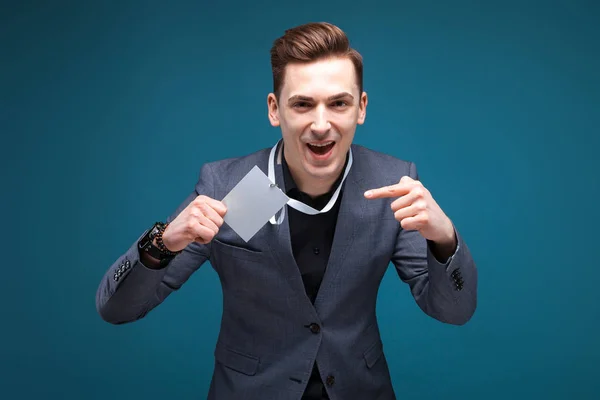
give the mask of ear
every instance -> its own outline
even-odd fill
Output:
[[[269,121],[273,127],[276,127],[280,125],[279,116],[279,110],[276,96],[272,93],[270,93],[267,98],[268,112]]]
[[[367,93],[363,92],[360,99],[359,106],[359,113],[357,122],[360,126],[361,125],[363,124],[366,118],[366,109],[368,101]]]

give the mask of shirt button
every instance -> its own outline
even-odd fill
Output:
[[[330,386],[334,385],[335,381],[335,380],[334,376],[330,375],[326,378],[326,383],[329,387]]]
[[[310,329],[313,334],[316,334],[320,332],[320,327],[319,325],[315,323],[311,323],[309,326]]]
[[[316,248],[313,248],[313,251],[315,255],[317,255],[321,252],[320,251],[318,247],[314,247]]]

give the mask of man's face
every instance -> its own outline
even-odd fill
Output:
[[[278,101],[272,93],[268,96],[269,116],[272,125],[281,127],[284,144],[286,161],[297,174],[301,180],[314,179],[329,181],[335,180],[343,168],[348,150],[353,140],[357,124],[362,124],[365,120],[367,100],[366,93],[359,93],[354,67],[350,59],[344,58],[330,58],[307,64],[287,64],[281,95]]]

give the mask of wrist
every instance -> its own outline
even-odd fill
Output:
[[[457,236],[452,223],[448,220],[448,225],[449,227],[446,233],[439,239],[429,241],[430,245],[430,249],[437,260],[443,263],[451,257],[456,251],[458,244]]]
[[[173,257],[182,251],[172,251],[165,245],[164,240],[164,234],[168,228],[169,224],[157,223],[158,231],[154,237],[153,243],[157,246],[164,255],[171,257]]]
[[[162,235],[167,225],[158,221],[151,228],[147,230],[138,243],[139,250],[154,259],[158,260],[162,263],[167,263],[175,256],[181,252],[173,252],[167,249],[162,240]]]

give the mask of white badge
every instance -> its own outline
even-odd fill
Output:
[[[260,170],[258,166],[254,166],[250,172],[228,193],[222,201],[227,207],[227,212],[223,220],[247,243],[267,222],[271,216],[276,214],[286,204],[289,199],[282,191],[269,181],[268,177]]]
[[[314,215],[328,212],[334,205],[337,200],[343,184],[350,170],[353,161],[351,148],[349,150],[349,158],[342,180],[335,191],[328,203],[323,209],[317,210],[301,202],[291,198],[287,201],[287,205],[305,214]],[[281,139],[271,150],[268,165],[268,178],[274,185],[276,181],[274,169],[275,163],[275,155],[276,149]],[[282,223],[285,215],[285,205],[282,209],[278,219],[276,220],[274,215],[270,218],[269,223],[278,225]]]

